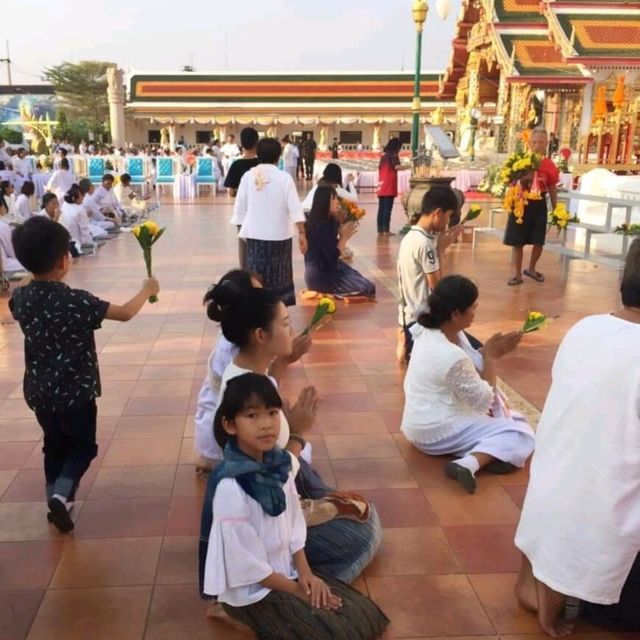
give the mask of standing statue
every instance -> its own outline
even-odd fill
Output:
[[[170,145],[170,138],[168,129],[166,127],[162,127],[161,132],[161,139],[160,143],[162,148],[164,149],[169,147]]]
[[[106,73],[109,91],[122,91],[124,83],[124,74],[123,70],[115,66],[107,67]]]

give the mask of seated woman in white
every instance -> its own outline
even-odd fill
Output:
[[[61,203],[66,194],[74,183],[74,179],[69,169],[69,162],[66,157],[60,160],[59,166],[60,168],[54,171],[46,185],[46,190],[55,193]]]
[[[88,217],[82,205],[82,195],[78,186],[74,184],[65,197],[61,209],[59,221],[68,231],[72,241],[80,253],[92,253],[95,249],[95,244],[92,237]]]
[[[640,632],[640,239],[636,239],[629,248],[620,289],[622,306],[617,312],[586,317],[568,331],[558,349],[552,370],[552,382],[537,431],[536,451],[532,459],[530,479],[515,540],[524,557],[516,589],[516,595],[524,607],[536,613],[542,630],[554,637],[569,634],[578,615],[588,622],[617,631]]]
[[[18,224],[24,222],[34,215],[34,212],[32,208],[33,197],[35,192],[35,184],[31,181],[27,180],[22,183],[20,196],[16,199],[15,208],[15,220]]]
[[[58,222],[61,214],[59,202],[56,195],[50,192],[45,194],[42,199],[42,208],[36,215],[46,216],[55,222]]]
[[[113,231],[116,227],[116,223],[111,220],[108,220],[100,210],[92,195],[94,188],[90,180],[86,178],[77,183],[83,197],[82,205],[88,217],[91,233],[94,240],[103,240],[109,238],[109,231]]]
[[[323,184],[334,188],[339,198],[345,199],[354,202],[358,202],[358,196],[352,174],[348,174],[347,188],[344,188],[342,170],[338,164],[332,163],[328,163],[324,169],[322,177],[318,182],[309,192],[305,198],[302,205],[305,212],[311,211],[313,203],[313,199],[318,185]]]
[[[6,208],[0,204],[0,279],[3,273],[23,272],[25,269],[17,259],[15,255],[11,239],[13,227],[8,219]]]
[[[483,358],[481,375],[468,353],[470,346],[463,333],[473,322],[477,306],[478,290],[474,283],[462,276],[452,275],[441,279],[429,298],[429,311],[420,315],[412,330],[414,337],[414,348],[404,382],[405,404],[402,422],[402,433],[415,447],[428,455],[453,455],[459,458],[444,465],[446,476],[459,482],[469,494],[476,491],[475,473],[482,467],[492,473],[506,473],[524,465],[534,448],[534,432],[521,416],[511,413],[496,395],[496,360],[517,347],[522,334],[518,332],[493,335],[479,351]]]

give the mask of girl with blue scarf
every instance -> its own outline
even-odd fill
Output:
[[[379,637],[389,621],[373,602],[344,583],[331,578],[323,579],[312,572],[305,555],[306,527],[292,473],[291,454],[277,446],[282,401],[268,377],[248,372],[229,381],[215,419],[214,430],[216,440],[224,450],[224,460],[211,476],[207,494],[214,493],[211,502],[205,501],[205,511],[211,508],[211,525],[203,568],[203,590],[206,595],[216,597],[231,618],[251,628],[259,639],[316,640],[367,640]],[[209,516],[203,512],[203,522]]]

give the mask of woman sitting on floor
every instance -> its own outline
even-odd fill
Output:
[[[341,254],[350,238],[357,232],[357,222],[350,222],[340,225],[337,219],[339,205],[335,190],[327,186],[319,186],[315,193],[311,210],[306,223],[306,230],[308,249],[305,255],[305,279],[307,288],[313,291],[344,296],[365,296],[369,298],[375,297],[375,285],[350,266],[340,259]]]
[[[536,452],[532,460],[530,480],[514,544],[523,552],[523,564],[515,591],[522,606],[537,612],[541,628],[554,638],[572,632],[576,617],[580,615],[589,622],[620,631],[640,631],[640,418],[640,238],[631,245],[626,261],[621,287],[622,309],[614,313],[590,316],[577,323],[564,337],[553,364],[551,386],[537,432]]]
[[[305,554],[306,526],[294,480],[291,454],[277,445],[282,403],[277,391],[268,378],[254,373],[246,373],[229,380],[215,419],[215,438],[224,450],[224,461],[212,475],[212,520],[204,570],[204,593],[218,598],[226,614],[236,621],[247,626],[260,638],[286,638],[292,640],[370,640],[379,637],[388,624],[388,619],[372,601],[344,583],[330,577],[315,575]]]
[[[428,455],[453,455],[459,458],[445,464],[444,471],[448,478],[458,481],[469,494],[476,491],[475,473],[482,467],[492,473],[506,473],[523,466],[534,448],[534,433],[522,416],[510,412],[496,388],[496,360],[516,348],[522,334],[518,332],[493,335],[478,352],[474,352],[463,332],[472,325],[477,307],[478,289],[468,278],[453,274],[439,281],[429,298],[429,312],[419,315],[417,324],[412,327],[414,346],[404,383],[405,404],[401,431],[415,447]]]
[[[222,459],[222,450],[216,442],[211,426],[217,410],[222,377],[226,368],[238,354],[239,348],[227,340],[224,335],[220,335],[208,359],[207,372],[199,394],[195,418],[195,435],[194,444],[199,457],[196,467],[198,473],[209,473],[216,462]],[[288,356],[275,359],[270,366],[270,372],[279,384],[282,375],[289,364],[295,362],[307,352],[311,344],[311,337],[306,335],[294,338],[292,353]],[[245,290],[253,287],[262,288],[260,281],[249,273],[241,270],[232,270],[223,276],[219,282],[228,281],[240,290]],[[203,304],[207,304],[215,286],[213,284],[205,295]],[[213,320],[208,311],[214,312],[214,307],[207,306],[208,316]]]
[[[240,289],[231,282],[223,280],[208,293],[208,316],[221,322],[223,334],[227,340],[239,348],[239,352],[225,370],[221,383],[221,398],[229,380],[250,372],[264,375],[275,358],[285,358],[291,355],[293,347],[292,331],[286,307],[272,291],[256,288]],[[336,518],[309,528],[306,549],[309,561],[314,570],[349,583],[353,581],[371,561],[381,541],[382,532],[375,506],[369,505],[366,518],[359,520]],[[294,454],[293,469],[299,494],[302,498],[318,500],[329,496],[332,492],[310,465],[311,447],[304,439],[315,421],[317,395],[313,387],[307,387],[302,392],[296,404],[281,415],[281,427],[278,445]],[[208,535],[207,520],[203,511],[201,546]],[[206,491],[210,494],[211,478]],[[201,569],[204,560],[201,547]]]

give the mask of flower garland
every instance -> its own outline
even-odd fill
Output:
[[[536,172],[540,164],[540,157],[532,152],[516,151],[509,156],[502,166],[500,177],[504,185],[507,185],[503,201],[503,208],[508,212],[513,214],[517,224],[523,224],[525,208],[530,201],[542,199]],[[523,178],[533,173],[533,180],[530,189],[525,189],[521,182]]]

